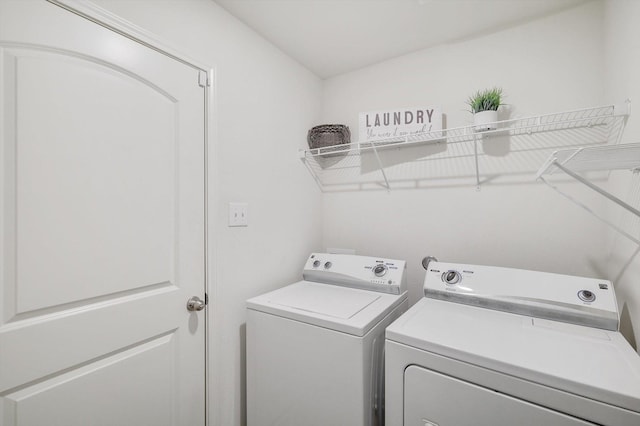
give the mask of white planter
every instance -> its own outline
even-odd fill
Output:
[[[475,131],[482,132],[482,131],[495,130],[497,127],[498,115],[497,111],[490,110],[488,111],[482,111],[474,114],[474,121]]]

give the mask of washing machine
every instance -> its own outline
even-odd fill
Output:
[[[609,281],[514,269],[438,262],[428,264],[424,287],[425,297],[386,329],[386,426],[517,426],[534,425],[572,426],[579,425],[640,426],[640,357],[618,331],[618,311],[613,287]]]
[[[247,344],[247,425],[308,426],[370,426],[383,424],[382,401],[384,393],[383,353],[385,328],[408,308],[406,287],[405,261],[344,254],[312,253],[304,265],[301,281],[248,300],[246,340]]]

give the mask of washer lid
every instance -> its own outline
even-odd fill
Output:
[[[360,336],[364,335],[393,309],[406,299],[406,292],[400,295],[395,295],[332,285],[305,281],[296,283],[248,300],[247,307],[252,309],[355,335]]]
[[[270,300],[274,305],[278,305],[284,308],[291,308],[317,314],[339,319],[349,319],[366,307],[380,298],[379,294],[369,292],[365,293],[361,292],[345,291],[345,288],[333,287],[328,287],[325,285],[290,285],[271,295]]]
[[[385,330],[387,339],[423,350],[569,392],[636,412],[640,412],[640,358],[619,332],[610,331],[470,306],[433,299],[423,298]]]

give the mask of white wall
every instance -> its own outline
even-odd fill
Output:
[[[636,103],[629,118],[622,143],[640,143],[640,119],[636,102],[640,101],[640,25],[640,2],[629,0],[608,0],[605,4],[604,26],[605,32],[605,80],[606,100],[619,99],[627,97]],[[640,258],[637,254],[638,245],[612,232],[610,243],[609,272],[610,279],[615,280],[619,306],[622,312],[621,330],[631,342],[637,345],[640,341]],[[622,171],[612,174],[608,188],[616,195],[636,208],[640,210],[640,175]],[[640,219],[624,212],[611,203],[608,208],[609,219],[615,221],[625,230],[640,240]]]
[[[318,123],[322,81],[243,25],[210,0],[162,1],[138,1],[96,0],[97,4],[157,35],[174,48],[200,62],[216,67],[217,133],[213,147],[213,196],[211,200],[210,245],[213,249],[211,267],[213,291],[210,295],[210,325],[213,330],[210,379],[211,389],[212,425],[239,425],[244,423],[244,347],[245,299],[298,279],[306,255],[321,248],[321,197],[313,181],[297,158],[297,150],[305,146],[307,129]],[[229,201],[249,202],[249,226],[245,228],[227,228],[227,205]]]
[[[446,186],[411,190],[326,193],[324,204],[324,246],[354,248],[359,253],[406,259],[409,265],[410,302],[414,302],[420,297],[424,272],[419,265],[422,256],[431,255],[445,261],[498,265],[604,278],[604,227],[584,211],[571,204],[541,183],[534,183],[532,172],[530,184],[485,184],[478,193],[474,186]],[[601,2],[591,2],[577,8],[510,28],[407,55],[325,81],[323,96],[323,121],[349,124],[357,141],[358,112],[414,106],[441,106],[447,117],[447,127],[468,125],[472,120],[465,104],[467,97],[474,91],[495,85],[503,87],[513,118],[600,105],[603,100],[603,11]],[[603,209],[603,202],[578,184],[565,184],[567,190],[587,201],[597,210]]]

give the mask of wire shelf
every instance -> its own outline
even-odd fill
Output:
[[[436,179],[452,179],[466,184],[475,182],[478,186],[484,181],[499,177],[518,176],[534,173],[552,152],[564,149],[607,144],[611,141],[618,142],[623,130],[628,114],[628,105],[621,110],[613,105],[495,122],[496,130],[476,132],[473,125],[415,134],[400,138],[392,138],[374,142],[362,142],[300,151],[300,157],[322,190],[326,192],[371,189],[389,189],[427,186],[428,181]]]
[[[542,167],[538,173],[538,177],[548,174],[553,174],[564,171],[558,166],[561,165],[575,172],[603,171],[618,170],[631,170],[640,169],[640,144],[620,144],[618,145],[611,145],[588,148],[580,148],[568,150],[557,151],[552,154]]]

